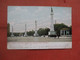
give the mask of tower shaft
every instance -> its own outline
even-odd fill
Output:
[[[38,36],[37,29],[37,21],[35,21],[35,31],[34,36],[38,37],[36,36]]]
[[[27,36],[26,25],[25,23],[25,32],[24,36],[26,37]]]
[[[12,30],[11,37],[13,37],[14,36],[13,31],[13,27],[12,25]]]
[[[51,11],[51,22],[50,31],[54,31],[54,26],[53,15],[53,11]]]

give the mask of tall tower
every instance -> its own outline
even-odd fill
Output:
[[[37,21],[35,21],[35,31],[34,36],[37,37],[38,36],[37,29]]]
[[[27,36],[26,25],[25,23],[25,32],[24,36],[26,37]]]
[[[50,31],[54,31],[54,26],[53,15],[53,10],[51,6],[51,20]]]
[[[50,13],[51,17],[51,21],[50,30],[48,34],[50,37],[56,37],[56,32],[54,30],[54,22],[53,17],[54,13],[53,15],[53,10],[51,6],[51,15]]]
[[[13,27],[12,25],[12,30],[11,37],[13,37],[14,36],[13,31]]]

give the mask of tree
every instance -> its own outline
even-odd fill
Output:
[[[51,30],[49,28],[45,28],[45,35],[48,35],[48,32]]]
[[[21,33],[14,33],[14,36],[19,36]],[[22,33],[22,34],[23,34],[24,33]]]
[[[39,36],[45,35],[45,31],[44,28],[40,28],[38,31]]]
[[[28,36],[33,36],[35,32],[32,30],[33,31],[29,31],[27,32]]]
[[[70,35],[72,35],[72,26],[69,27]]]
[[[58,35],[59,33],[60,35],[60,30],[63,28],[70,28],[68,26],[62,23],[60,24],[54,24],[54,29]]]
[[[51,30],[48,28],[40,28],[38,31],[39,36],[46,35],[48,35],[48,32]]]
[[[9,38],[10,34],[10,24],[8,22],[7,27],[7,35]]]

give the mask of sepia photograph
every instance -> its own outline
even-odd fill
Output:
[[[7,49],[72,49],[72,7],[65,7],[49,6],[7,6]]]

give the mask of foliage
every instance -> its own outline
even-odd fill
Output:
[[[20,36],[21,33],[13,33],[15,37],[16,36]],[[23,33],[22,32],[22,34],[23,34]]]
[[[7,35],[9,38],[10,34],[10,24],[8,22],[7,27]]]
[[[70,35],[72,35],[72,26],[69,27]]]
[[[39,36],[46,35],[48,35],[48,32],[51,30],[48,28],[40,28],[38,31]]]
[[[70,32],[71,35],[72,33],[72,26],[68,27],[68,26],[62,23],[60,24],[54,24],[54,30],[56,31],[57,35],[59,34],[60,36],[60,30],[63,28],[68,28]],[[37,32],[38,32],[39,36],[43,36],[42,35],[44,36],[49,34],[47,33],[51,30],[48,28],[39,28]],[[7,36],[9,37],[11,35],[10,30],[10,24],[8,22],[7,27]],[[32,31],[28,31],[27,34],[29,36],[33,36],[35,32],[33,29]],[[14,33],[14,36],[18,36],[21,35],[19,34],[24,35],[24,31],[23,33]]]
[[[32,30],[33,31],[29,31],[27,32],[28,36],[33,36],[35,32]]]
[[[60,30],[63,28],[70,28],[68,26],[62,23],[60,24],[54,24],[54,29],[58,35],[59,33],[60,35]]]

